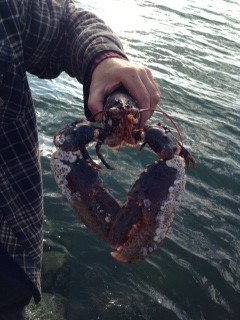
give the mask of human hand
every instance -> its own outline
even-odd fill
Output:
[[[136,100],[140,109],[149,109],[149,111],[143,112],[141,115],[140,127],[142,127],[155,110],[156,106],[160,99],[160,92],[155,82],[152,77],[150,70],[143,66],[135,64],[124,59],[117,58],[113,57],[114,58],[108,58],[99,63],[92,74],[88,103],[88,107],[93,115],[99,112],[103,109],[103,103],[105,96],[109,94],[120,85],[124,86],[132,97]],[[102,119],[100,115],[96,116],[96,121],[101,121]]]

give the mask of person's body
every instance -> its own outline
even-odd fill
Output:
[[[43,218],[42,203],[42,191],[41,174],[39,162],[38,143],[35,114],[26,72],[48,79],[57,77],[63,70],[83,84],[86,117],[101,110],[104,97],[119,85],[125,86],[130,93],[139,103],[140,108],[154,109],[159,99],[159,92],[149,70],[129,62],[118,39],[106,25],[93,14],[76,8],[71,0],[0,0],[0,320],[23,319],[23,307],[28,304],[33,295],[36,303],[40,301],[41,294],[40,283],[41,258],[42,254],[42,222]],[[140,119],[143,125],[152,112],[144,113],[144,118]]]

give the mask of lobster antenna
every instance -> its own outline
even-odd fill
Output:
[[[108,110],[104,110],[100,111],[96,113],[90,117],[89,118],[88,120],[90,121],[95,118],[95,116],[99,115],[100,114],[107,113],[110,111]]]
[[[181,145],[183,145],[183,140],[179,130],[177,126],[170,116],[165,112],[161,110],[157,109],[142,109],[138,112],[142,113],[141,112],[151,111],[155,112],[160,113],[169,121],[174,128],[179,138]],[[100,114],[107,113],[110,111],[108,110],[103,110],[96,113],[89,118],[90,121],[96,116]]]

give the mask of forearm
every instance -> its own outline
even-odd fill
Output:
[[[100,53],[108,51],[114,52],[125,57],[121,43],[111,30],[111,29],[107,27],[103,21],[98,18],[92,13],[77,9],[70,3],[67,17],[67,21],[69,22],[67,29],[68,31],[67,44],[65,56],[66,60],[65,63],[66,71],[72,76],[76,77],[80,82],[84,81],[91,71],[92,66],[97,57]]]
[[[63,71],[67,72],[70,76],[76,77],[82,84],[86,76],[90,71],[93,62],[98,54],[105,51],[112,51],[124,56],[124,53],[120,42],[110,29],[101,20],[91,13],[80,9],[76,9],[72,1],[67,1],[64,8],[58,1],[50,0],[48,1],[40,0],[38,2],[32,1],[28,1],[27,19],[21,19],[25,22],[24,29],[24,51],[26,67],[28,71],[42,78],[53,78],[59,75]]]

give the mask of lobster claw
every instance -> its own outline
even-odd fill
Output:
[[[59,149],[53,153],[50,163],[55,180],[62,193],[67,199],[76,214],[88,228],[102,239],[108,242],[110,227],[111,229],[111,224],[120,208],[120,206],[117,202],[103,186],[102,181],[98,175],[98,170],[92,162],[84,159],[80,151],[74,153],[70,151],[66,151]]]
[[[126,263],[139,261],[144,259],[157,250],[165,237],[174,217],[184,192],[185,186],[185,164],[183,158],[176,155],[172,159],[165,161],[159,160],[152,164],[141,174],[139,178],[134,184],[129,192],[127,201],[116,218],[110,231],[109,240],[113,245],[115,250],[111,254],[117,261]]]

